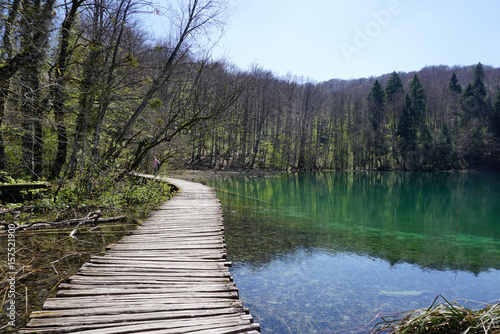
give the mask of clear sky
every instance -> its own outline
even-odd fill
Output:
[[[471,65],[479,62],[500,68],[500,0],[229,0],[230,6],[228,28],[215,50],[215,55],[225,55],[230,61],[245,71],[255,64],[280,76],[289,73],[314,81],[323,81],[334,78],[345,79],[375,76],[396,71],[414,71],[429,65]]]

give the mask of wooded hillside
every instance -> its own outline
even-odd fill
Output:
[[[378,77],[350,80],[332,80],[321,83],[305,82],[298,78],[276,78],[269,72],[256,68],[246,74],[249,78],[250,85],[231,110],[220,119],[200,124],[186,137],[192,146],[191,155],[185,157],[189,164],[214,168],[258,168],[313,170],[327,169],[342,170],[410,170],[416,171],[498,169],[500,161],[500,69],[479,65],[460,67],[434,66],[410,73],[393,73]]]
[[[121,174],[136,169],[148,170],[153,154],[172,166],[218,168],[261,168],[310,170],[327,169],[348,170],[355,169],[452,170],[461,169],[498,168],[500,159],[500,70],[479,64],[474,66],[450,68],[442,66],[425,68],[415,73],[393,73],[381,77],[355,80],[332,80],[321,83],[308,82],[297,77],[278,77],[258,66],[244,72],[209,55],[210,37],[217,35],[223,24],[225,5],[215,0],[180,1],[168,8],[153,7],[150,3],[134,0],[34,0],[9,0],[0,4],[0,169],[11,175],[56,179],[82,177],[82,184],[91,184],[105,170]],[[162,40],[150,38],[140,27],[144,12],[155,12],[165,18],[165,25],[170,26],[169,38]]]

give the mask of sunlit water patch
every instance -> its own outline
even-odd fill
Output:
[[[256,179],[248,176],[227,176],[209,180],[210,184],[216,188],[223,204],[229,260],[233,261],[232,272],[243,300],[262,327],[262,333],[368,333],[382,316],[429,306],[439,294],[450,300],[488,302],[500,299],[500,231],[499,181],[495,174],[420,174],[398,173],[308,173]]]

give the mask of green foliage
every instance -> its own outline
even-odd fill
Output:
[[[162,104],[162,101],[160,99],[156,98],[152,100],[150,104],[150,108],[154,110],[154,109],[158,109],[161,108]]]
[[[370,119],[373,128],[375,132],[378,132],[380,126],[383,120],[385,111],[384,109],[385,101],[385,96],[384,91],[381,85],[377,79],[373,86],[368,98],[370,102],[369,106],[370,114]]]
[[[483,65],[479,63],[475,66],[474,71],[474,80],[473,82],[474,94],[479,102],[481,104],[485,103],[485,99],[487,94],[486,88],[484,82],[485,73]]]
[[[415,74],[414,78],[410,81],[409,88],[410,99],[411,103],[410,108],[410,112],[412,124],[416,129],[420,129],[424,125],[426,114],[426,93],[417,75]]]
[[[452,91],[458,94],[460,94],[462,91],[462,86],[459,84],[458,79],[455,72],[453,72],[452,76],[451,76],[448,84],[448,88]]]
[[[175,191],[168,183],[157,180],[149,180],[128,176],[122,178],[116,181],[116,175],[101,175],[98,183],[92,183],[90,192],[82,186],[86,181],[76,179],[69,181],[62,186],[43,193],[43,196],[39,196],[35,199],[24,203],[24,209],[28,208],[32,214],[31,220],[36,220],[43,216],[45,220],[53,220],[67,218],[74,218],[74,216],[84,216],[89,212],[96,209],[101,210],[105,216],[126,215],[131,219],[143,218],[157,206],[170,198]]]
[[[398,95],[404,94],[404,89],[402,81],[400,76],[395,72],[393,72],[390,77],[388,81],[385,89],[386,99],[388,103],[396,102],[395,101]]]

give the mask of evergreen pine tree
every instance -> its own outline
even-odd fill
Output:
[[[372,124],[374,131],[378,132],[382,122],[383,122],[384,116],[385,95],[382,87],[378,80],[376,80],[368,97],[369,102],[370,120]]]
[[[487,98],[487,92],[484,81],[485,75],[484,66],[480,63],[474,67],[474,76],[473,87],[475,99],[475,106],[476,110],[475,113],[478,117],[483,118],[489,114],[489,109],[487,103],[486,96]]]
[[[484,82],[485,73],[483,65],[479,63],[475,66],[474,71],[474,80],[473,84],[474,94],[477,100],[479,105],[481,105],[481,106],[485,104],[486,94],[487,96],[486,88]]]
[[[402,81],[399,75],[395,72],[393,72],[389,78],[385,89],[386,101],[388,103],[392,103],[396,102],[398,96],[404,94],[404,89]]]
[[[465,88],[462,93],[460,97],[460,105],[463,112],[463,121],[466,123],[471,118],[474,113],[475,105],[475,97],[473,85],[469,83]]]
[[[451,77],[448,84],[448,88],[452,91],[458,94],[460,94],[462,91],[462,86],[459,84],[458,79],[455,72],[454,72]]]
[[[408,157],[412,154],[416,147],[416,138],[417,138],[414,125],[414,122],[411,109],[412,104],[410,95],[407,93],[405,96],[405,104],[402,110],[401,116],[399,121],[397,134],[399,138],[399,148],[401,153],[402,161],[402,169],[407,169],[411,166],[408,166]]]
[[[410,112],[413,125],[415,132],[419,131],[423,127],[425,123],[426,103],[426,94],[424,89],[416,73],[414,77],[410,82],[409,87],[409,92],[410,96],[411,104]]]

